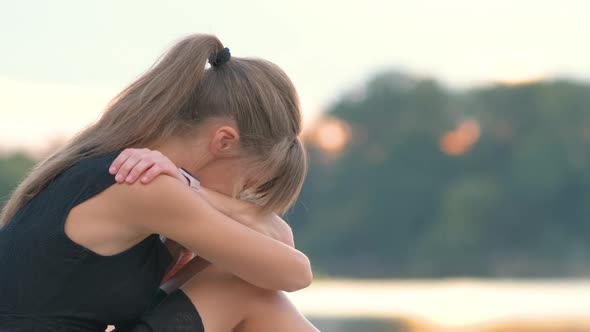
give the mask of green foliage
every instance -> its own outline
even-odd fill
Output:
[[[24,154],[20,153],[17,153],[4,156],[0,156],[0,208],[8,198],[11,192],[33,166],[34,162],[31,158]]]
[[[512,86],[488,86],[460,92],[449,92],[432,80],[415,80],[397,73],[383,73],[367,84],[364,90],[345,96],[329,110],[330,114],[348,123],[352,129],[352,140],[339,156],[327,160],[323,152],[311,146],[311,169],[299,203],[288,217],[294,227],[298,244],[326,274],[359,277],[509,276],[565,276],[580,275],[590,271],[589,215],[590,177],[590,85],[568,81],[555,81]],[[463,154],[452,155],[442,152],[440,144],[441,137],[467,119],[476,119],[481,134],[475,144]]]

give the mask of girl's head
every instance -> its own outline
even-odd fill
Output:
[[[240,194],[246,195],[269,211],[284,212],[293,204],[299,194],[306,172],[306,160],[304,148],[298,136],[301,130],[301,117],[297,95],[292,83],[281,69],[268,61],[257,59],[229,57],[228,52],[214,35],[192,35],[178,42],[156,64],[113,99],[100,120],[79,134],[67,145],[38,165],[16,190],[7,204],[0,219],[0,224],[7,221],[28,199],[37,193],[66,168],[83,158],[131,147],[157,146],[173,139],[194,137],[206,122],[213,119],[226,119],[234,123],[238,132],[241,158],[248,166]]]
[[[232,57],[217,38],[207,35],[194,35],[180,41],[149,71],[121,93],[102,120],[113,123],[113,127],[120,126],[121,114],[126,114],[125,119],[142,140],[143,145],[156,143],[169,137],[194,137],[206,122],[212,119],[228,119],[234,122],[238,131],[242,160],[248,171],[239,187],[246,195],[271,211],[285,211],[295,200],[300,190],[306,171],[305,153],[298,136],[301,130],[301,117],[297,95],[294,87],[287,75],[277,66],[265,60]],[[146,137],[145,132],[152,132],[153,138]]]

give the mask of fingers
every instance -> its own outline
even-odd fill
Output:
[[[145,159],[142,159],[134,166],[125,179],[125,183],[126,182],[130,184],[134,183],[146,170],[154,165],[154,161],[149,160]]]
[[[187,178],[183,175],[175,165],[167,160],[160,162],[155,162],[153,166],[141,178],[142,183],[146,184],[152,181],[156,176],[164,174],[174,177],[186,185],[189,185],[190,183]]]
[[[150,182],[157,176],[163,173],[163,171],[162,167],[158,164],[155,164],[142,176],[141,181],[142,183],[146,184]]]
[[[110,174],[115,175],[118,171],[119,169],[127,160],[133,153],[134,149],[126,149],[120,153],[110,166],[109,171]]]
[[[178,177],[179,170],[170,160],[159,152],[146,149],[126,149],[114,160],[109,170],[110,174],[115,174],[115,180],[119,183],[125,182],[132,184],[140,178],[142,183],[146,184],[152,181],[157,175],[166,174],[174,177]]]
[[[119,183],[120,183],[124,182],[127,177],[132,169],[139,163],[141,159],[140,157],[135,155],[130,155],[125,161],[119,168],[115,177],[115,180]]]

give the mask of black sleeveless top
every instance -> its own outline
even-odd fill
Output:
[[[68,169],[61,174],[22,208],[0,230],[0,331],[85,331],[104,331],[108,323],[122,328],[132,325],[150,305],[156,295],[161,280],[172,259],[166,247],[155,233],[128,250],[112,256],[101,256],[74,242],[65,234],[64,227],[65,220],[72,208],[96,195],[116,183],[113,176],[108,173],[108,168],[119,152],[117,152],[83,160]]]

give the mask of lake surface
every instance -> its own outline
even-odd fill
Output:
[[[308,289],[288,295],[303,313],[314,320],[329,322],[334,326],[333,331],[341,331],[334,322],[345,321],[353,325],[360,320],[388,322],[385,327],[372,329],[364,328],[357,331],[397,331],[392,322],[402,320],[425,322],[449,331],[467,330],[472,331],[469,327],[487,325],[506,322],[545,322],[563,321],[590,322],[590,279],[524,280],[446,279],[448,280],[382,280],[368,281],[346,280],[318,280]],[[324,332],[332,332],[325,328]]]

